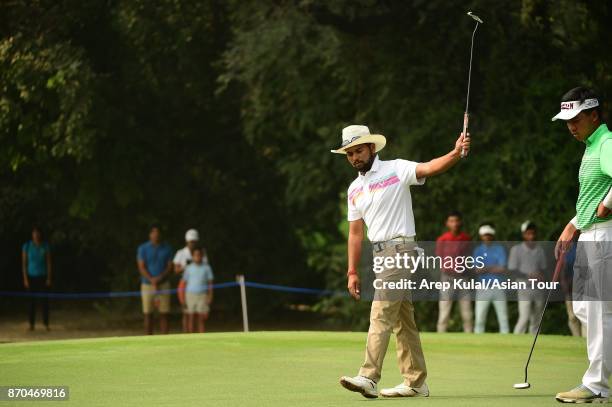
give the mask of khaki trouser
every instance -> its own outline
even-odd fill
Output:
[[[470,299],[456,300],[460,307],[460,313],[463,324],[463,331],[466,333],[473,333],[473,318],[472,303]],[[439,316],[437,324],[437,332],[442,333],[446,332],[447,330],[453,303],[453,300],[439,300]]]
[[[167,293],[171,288],[169,280],[159,284],[157,288],[158,291],[164,291],[164,293],[156,293],[152,285],[141,283],[141,288],[142,308],[144,314],[151,314],[154,310],[154,302],[157,297],[159,300],[159,313],[166,314],[170,312],[170,307],[171,301],[169,292]]]
[[[367,377],[376,382],[380,379],[384,359],[392,330],[396,335],[397,356],[400,372],[404,378],[405,384],[411,387],[419,387],[423,385],[427,376],[425,360],[421,345],[419,334],[414,317],[414,307],[408,296],[404,292],[401,299],[397,292],[384,294],[377,290],[371,307],[370,322],[366,346],[365,361],[360,370],[358,375]],[[380,252],[375,252],[373,256],[394,256],[398,253],[408,253],[412,256],[416,255],[414,249],[415,243],[403,243],[399,244],[390,244]],[[384,281],[395,281],[401,278],[410,278],[410,270],[391,268],[376,276]]]
[[[464,332],[469,333],[473,333],[473,318],[472,303],[469,290],[450,290],[440,292],[439,309],[439,314],[437,324],[437,332],[442,333],[447,331],[449,321],[452,309],[453,301],[456,300],[460,307],[460,314],[462,319]],[[453,287],[453,281],[456,277],[447,273],[442,272],[440,279],[441,282],[446,282],[451,283],[451,287]]]

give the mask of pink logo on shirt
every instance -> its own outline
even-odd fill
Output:
[[[380,179],[375,182],[371,183],[368,188],[370,192],[374,192],[385,188],[389,186],[400,182],[399,178],[394,171],[393,173],[387,175]],[[363,193],[363,187],[358,187],[349,192],[348,199],[354,206],[357,201]]]
[[[401,181],[400,180],[396,174],[395,172],[390,174],[389,174],[379,181],[376,182],[369,185],[369,188],[370,192],[377,191],[375,190],[383,189],[389,186],[397,183]]]
[[[358,187],[358,188],[353,189],[349,194],[348,198],[350,202],[354,205],[359,196],[363,193],[363,189],[362,187]]]
[[[368,188],[369,192],[373,192],[389,187],[387,186],[396,184],[401,181],[398,176],[394,172],[385,176],[379,180],[370,184]],[[363,187],[358,187],[349,192],[348,200],[354,205],[357,200],[363,195]]]

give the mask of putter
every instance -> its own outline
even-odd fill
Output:
[[[468,83],[467,87],[466,106],[463,119],[463,134],[466,135],[467,133],[469,117],[468,115],[469,101],[471,80],[472,60],[473,54],[473,50],[475,34],[479,24],[483,24],[482,19],[477,16],[470,11],[466,14],[476,21],[475,27],[471,38],[470,57],[469,64]],[[461,154],[461,158],[465,158],[466,154],[465,149],[462,149]]]
[[[550,288],[548,292],[547,296],[538,326],[527,361],[525,366],[524,373],[524,383],[517,383],[513,385],[513,389],[526,389],[530,388],[530,384],[528,381],[528,369],[529,365],[535,346],[538,337],[541,329],[543,319],[553,288]],[[552,282],[557,281],[564,264],[564,254],[561,254],[557,260],[555,270],[552,278]]]

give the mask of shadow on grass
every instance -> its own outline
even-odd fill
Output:
[[[472,395],[450,396],[430,396],[426,398],[424,397],[416,397],[416,399],[450,400],[456,401],[466,399],[491,399],[493,400],[503,398],[503,399],[510,398],[519,398],[523,399],[538,398],[549,398],[553,400],[555,396],[550,394],[520,394],[488,395]],[[361,399],[360,401],[364,402],[387,401],[405,401],[406,399],[410,399],[410,397],[380,397],[375,399]]]

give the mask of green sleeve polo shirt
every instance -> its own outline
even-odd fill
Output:
[[[587,228],[593,224],[607,221],[612,219],[612,215],[605,218],[599,218],[595,215],[599,204],[605,197],[612,186],[612,132],[609,131],[606,124],[602,124],[585,140],[586,148],[582,160],[579,172],[579,180],[580,186],[578,198],[576,205],[576,225],[578,229],[582,230]]]

